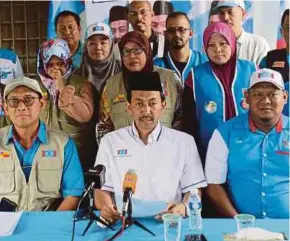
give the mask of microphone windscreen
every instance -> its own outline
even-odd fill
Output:
[[[131,169],[130,170],[129,169],[125,175],[123,183],[123,192],[127,189],[131,189],[133,194],[135,193],[137,180],[137,174],[135,170]]]

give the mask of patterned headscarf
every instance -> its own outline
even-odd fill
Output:
[[[47,70],[47,66],[50,61],[52,56],[55,56],[59,58],[65,63],[66,71],[66,72],[63,77],[64,79],[68,78],[71,74],[72,70],[72,62],[70,52],[68,45],[65,40],[59,39],[52,39],[44,42],[41,46],[39,50],[37,62],[37,72],[43,84],[47,89],[52,97],[54,105],[56,105],[57,101],[57,97],[58,93],[57,92],[55,80],[54,80],[48,75]]]

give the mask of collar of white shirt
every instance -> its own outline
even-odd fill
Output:
[[[162,131],[162,127],[159,121],[158,122],[156,126],[153,131],[152,131],[148,137],[148,144],[153,143],[155,141],[157,142],[159,139]],[[133,121],[131,127],[133,136],[137,137],[138,138],[139,138],[139,134],[137,128],[136,130],[135,124]]]
[[[245,38],[245,31],[242,29],[241,35],[237,38],[237,42],[238,44],[242,44],[244,42]]]

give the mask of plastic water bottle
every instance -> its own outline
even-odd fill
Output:
[[[202,226],[203,228],[202,222],[202,218],[201,213],[202,205],[201,200],[198,194],[198,189],[195,189],[191,191],[191,193],[189,201],[189,226],[192,231],[197,234],[202,233]]]

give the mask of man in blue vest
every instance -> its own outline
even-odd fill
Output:
[[[289,138],[289,117],[284,116],[282,113],[283,108],[288,96],[281,74],[273,70],[267,69],[262,69],[252,74],[249,87],[245,95],[246,100],[249,105],[249,112],[238,116],[228,121],[214,131],[213,135],[209,143],[205,167],[206,179],[209,184],[207,189],[207,193],[220,215],[227,217],[233,217],[238,213],[248,213],[253,215],[257,218],[289,218],[289,149],[290,145]],[[223,184],[227,185],[228,191],[222,186]]]

